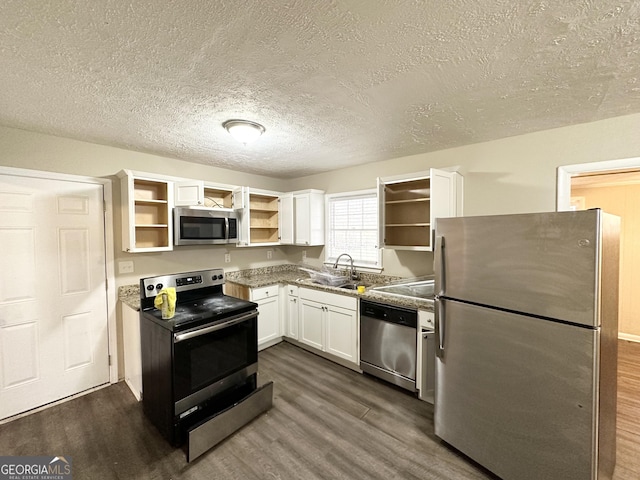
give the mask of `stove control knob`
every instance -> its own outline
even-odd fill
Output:
[[[149,285],[145,288],[150,291],[154,289],[154,286],[153,285]]]
[[[216,277],[220,280],[224,279],[223,278],[223,275],[221,274]]]
[[[157,291],[158,290],[161,290],[163,288],[163,284],[162,283],[158,283],[156,286]]]

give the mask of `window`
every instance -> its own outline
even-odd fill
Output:
[[[377,192],[372,190],[327,195],[327,235],[325,249],[325,263],[333,263],[340,254],[347,253],[353,258],[355,266],[376,269],[382,269],[381,255],[378,246],[378,205]],[[346,260],[341,258],[341,263]]]

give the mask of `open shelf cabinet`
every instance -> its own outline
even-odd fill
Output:
[[[240,238],[237,246],[249,246],[279,244],[280,238],[280,208],[279,203],[280,193],[267,191],[257,191],[247,187],[241,187],[234,192],[234,207],[240,214]]]
[[[414,250],[432,250],[431,239],[436,218],[462,215],[462,178],[458,173],[432,169],[428,172],[406,176],[386,178],[378,178],[378,186],[380,221],[380,245],[386,248]]]
[[[171,182],[166,180],[137,177],[135,173],[125,170],[118,174],[121,180],[121,192],[123,208],[122,247],[124,251],[133,252],[172,250],[173,245],[171,215],[173,186]]]

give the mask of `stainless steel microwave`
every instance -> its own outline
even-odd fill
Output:
[[[230,209],[189,207],[176,207],[174,210],[174,245],[223,244],[238,243],[238,221],[236,212]]]

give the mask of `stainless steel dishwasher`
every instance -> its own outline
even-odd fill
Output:
[[[416,392],[417,315],[417,311],[405,308],[373,302],[361,298],[360,311],[360,367],[364,372],[392,383],[410,391]]]

